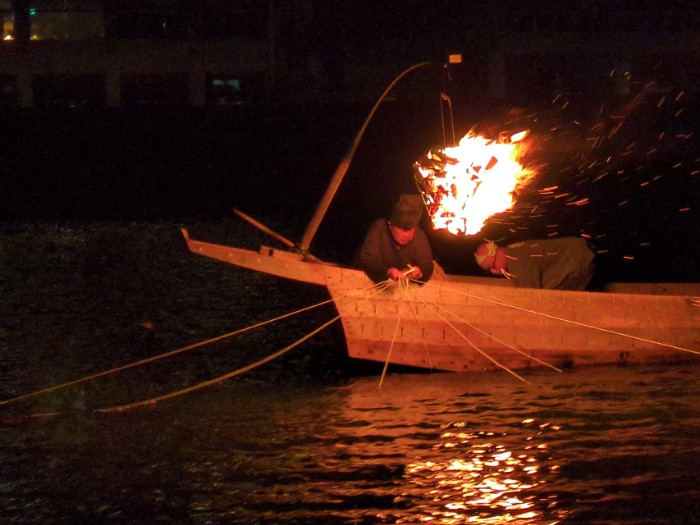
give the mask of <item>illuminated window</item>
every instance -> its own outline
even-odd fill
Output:
[[[242,82],[240,78],[224,75],[207,75],[207,99],[210,105],[223,106],[239,105],[245,102],[245,95]]]
[[[0,21],[2,28],[2,40],[12,40],[14,33],[14,17],[12,9],[12,0],[0,0]]]
[[[104,37],[104,22],[101,2],[97,0],[32,0],[32,5],[29,10],[29,14],[31,26],[30,34],[31,40],[90,40]]]

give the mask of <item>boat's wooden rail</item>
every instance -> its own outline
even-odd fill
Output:
[[[233,265],[284,278],[320,285],[325,285],[325,275],[323,269],[323,263],[305,261],[301,255],[269,247],[262,246],[258,252],[195,240],[191,238],[187,230],[183,228],[181,230],[190,251],[194,253],[222,261]]]

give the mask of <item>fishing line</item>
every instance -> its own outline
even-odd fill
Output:
[[[334,302],[330,299],[280,316],[275,318],[251,325],[226,334],[164,353],[114,368],[60,384],[9,399],[0,401],[0,406],[12,403],[71,386],[127,369],[146,364],[168,357],[201,347],[205,345],[220,341],[272,323],[313,309]]]
[[[407,292],[409,288],[410,282],[420,283],[420,281],[413,279],[409,279],[409,275],[416,269],[412,267],[403,273],[403,275],[397,282],[387,279],[376,284],[374,288],[375,291],[382,291],[391,286],[402,286],[405,290]],[[382,386],[387,372],[390,359],[400,324],[401,320],[401,313],[406,302],[401,302],[399,310],[397,313],[397,319],[393,334],[384,364],[379,384],[380,389]],[[430,362],[430,367],[432,370],[432,362],[425,342],[423,342],[424,347],[428,355],[428,359]],[[420,324],[418,321],[417,315],[414,308],[413,312],[420,330]]]
[[[563,371],[555,366],[537,358],[515,347],[470,323],[457,314],[442,306],[444,310],[471,328],[487,336],[506,347],[522,355],[556,371],[562,373]],[[431,303],[435,306],[441,306],[436,303]]]
[[[392,337],[385,361],[382,373],[380,379],[379,386],[381,389],[387,372],[391,354],[393,349],[396,338],[400,324],[401,320],[401,314],[405,304],[406,303],[402,302],[400,304],[399,310],[397,313],[397,318]],[[407,279],[401,279],[398,284],[405,286],[405,291],[408,292],[408,284]]]
[[[447,319],[436,310],[430,304],[423,302],[424,305],[439,317],[449,326],[473,348],[480,354],[500,368],[504,370],[528,385],[530,383],[521,376],[489,355],[484,351],[476,346],[468,337],[459,330]],[[401,312],[406,303],[401,301],[401,306],[398,313],[396,323],[385,362],[379,385],[381,387],[385,377],[390,359],[391,352],[393,348],[401,321]],[[408,279],[401,279],[398,284],[405,287],[406,293],[409,286]],[[557,368],[546,363],[542,363],[557,370]],[[417,321],[417,316],[414,310],[414,314]],[[480,330],[481,333],[486,333]],[[513,350],[519,351],[513,348]]]
[[[275,359],[287,353],[329,326],[341,317],[337,316],[321,325],[293,343],[282,349],[262,359],[251,364],[210,380],[173,392],[145,400],[111,407],[92,410],[96,413],[104,413],[121,412],[142,406],[149,405],[154,405],[159,402],[183,395],[221,382],[251,370]]]
[[[251,370],[287,353],[305,341],[309,339],[338,320],[341,316],[337,316],[323,324],[288,346],[256,362],[213,379],[205,381],[189,387],[163,395],[132,403],[92,410],[93,413],[104,413],[123,412],[135,408],[148,405],[154,405],[159,402],[183,395],[224,381],[228,379]],[[37,413],[30,416],[35,418],[57,416],[63,414],[60,412],[52,412],[50,413]]]
[[[590,329],[621,336],[636,340],[670,348],[698,355],[700,355],[700,351],[674,345],[633,335],[580,322],[522,307],[495,300],[482,297],[469,293],[459,291],[454,289],[444,288],[448,291],[467,297],[471,297],[488,302],[548,318]]]
[[[449,326],[477,352],[500,368],[527,384],[531,384],[521,376],[486,353],[479,348],[465,335],[459,330],[448,320],[438,312],[429,304],[425,303],[426,307],[432,311],[439,317]]]
[[[183,395],[221,382],[251,370],[271,361],[285,354],[298,346],[335,322],[341,318],[337,316],[326,322],[286,347],[256,362],[218,377],[180,390],[145,400],[116,406],[92,410],[96,413],[104,413],[121,412],[142,406],[149,405],[154,405],[159,402]],[[328,300],[310,307],[304,308],[269,321],[256,325],[260,326],[288,316],[308,310],[312,308],[332,302],[332,300]],[[381,282],[365,289],[369,291],[373,289],[378,291],[385,289],[391,283]],[[31,417],[41,417],[58,415],[61,413],[46,413],[42,414],[35,414]],[[343,299],[349,297],[347,296],[340,298]]]
[[[427,356],[429,365],[429,369],[432,371],[433,370],[432,359],[430,355],[430,352],[424,338],[422,336],[421,341]],[[419,330],[423,335],[423,328],[420,322],[418,315],[417,310],[415,305],[413,305],[412,310],[413,315]]]
[[[4,401],[0,401],[0,405],[7,404],[80,383],[115,372],[170,356],[239,334],[274,322],[334,302],[330,299],[311,306],[305,307],[278,317],[243,328],[233,332],[149,358],[136,362],[59,385],[47,388]],[[247,366],[219,377],[173,393],[134,403],[103,409],[97,409],[92,412],[109,412],[120,411],[172,398],[225,380],[253,369],[274,359],[286,353],[339,319],[339,315],[311,332],[285,348],[265,358]],[[365,289],[365,291],[380,291],[386,289],[390,282],[380,282]],[[31,414],[31,417],[47,417],[60,415],[61,412]],[[339,298],[343,300],[350,296],[346,295]]]

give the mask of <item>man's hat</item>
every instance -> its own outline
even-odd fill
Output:
[[[419,195],[411,194],[402,194],[394,206],[391,215],[389,219],[392,225],[396,226],[404,230],[409,230],[413,228],[419,223],[423,209],[423,203],[422,199]]]

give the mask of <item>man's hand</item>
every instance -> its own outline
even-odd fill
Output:
[[[421,279],[423,275],[421,270],[418,266],[414,266],[409,264],[408,266],[407,264],[408,270],[402,273],[407,277],[415,280],[419,280]]]
[[[403,278],[418,280],[423,276],[422,272],[419,267],[411,265],[407,265],[407,269],[403,271],[396,268],[390,268],[387,273],[388,280],[396,281]]]
[[[403,273],[397,268],[390,268],[387,272],[387,278],[393,281],[398,281],[399,279],[403,277]]]

